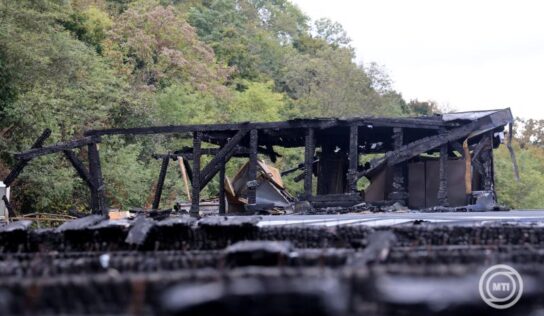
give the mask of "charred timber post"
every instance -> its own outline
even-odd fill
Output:
[[[358,153],[358,126],[354,124],[350,126],[349,152],[349,166],[347,176],[349,192],[354,194],[357,190],[357,178],[358,180],[357,173],[359,156]]]
[[[16,216],[15,212],[10,202],[6,196],[4,195],[2,198],[3,201],[5,206],[8,211],[8,216],[12,218]]]
[[[199,211],[200,193],[201,187],[200,182],[201,178],[200,169],[201,149],[202,137],[202,132],[193,132],[193,164],[192,177],[193,175],[192,184],[192,194],[190,214],[193,216],[199,216]]]
[[[223,160],[219,163],[221,163],[221,168],[219,172],[219,214],[223,216],[226,212],[225,190],[225,183],[226,165],[225,160]]]
[[[445,207],[449,206],[448,197],[448,171],[447,167],[448,161],[448,145],[447,143],[440,146],[439,174],[439,187],[437,197],[437,199],[440,205]],[[448,133],[444,129],[440,131],[441,134]]]
[[[486,146],[481,155],[481,161],[483,166],[484,172],[484,190],[489,191],[494,191],[494,186],[493,163],[493,155],[492,151],[493,145],[493,132],[488,132],[484,137],[488,146]]]
[[[248,171],[248,180],[247,184],[248,192],[247,190],[248,200],[248,204],[252,205],[256,204],[257,174],[257,162],[258,154],[257,156],[258,144],[258,130],[252,129],[250,132],[250,141],[249,145],[250,153],[250,157]]]
[[[11,171],[9,175],[3,181],[6,186],[9,187],[22,171],[26,165],[27,165],[29,160],[19,160]],[[40,148],[42,147],[45,141],[51,134],[51,130],[49,129],[45,129],[42,133],[36,140],[34,143],[31,148],[33,149]]]
[[[97,143],[92,143],[88,145],[89,174],[93,181],[94,185],[91,189],[91,207],[93,214],[107,215],[107,211],[105,195],[99,154]]]
[[[167,171],[170,158],[170,153],[169,153],[163,157],[161,167],[157,184],[153,203],[152,208],[155,209],[155,210],[159,208],[161,196]]]
[[[305,151],[304,174],[304,193],[306,199],[310,200],[312,196],[312,177],[313,163],[315,151],[315,137],[313,128],[308,128],[306,132],[305,141]]]
[[[408,197],[405,186],[405,162],[400,162],[395,164],[394,164],[392,168],[393,176],[392,191],[389,195],[389,200],[396,201],[404,205],[405,205]],[[393,145],[395,150],[399,150],[403,146],[404,140],[404,133],[402,128],[395,127],[393,130]]]

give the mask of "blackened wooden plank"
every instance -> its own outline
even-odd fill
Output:
[[[315,137],[313,128],[309,128],[306,130],[305,143],[305,147],[304,178],[304,186],[305,198],[309,200],[312,196],[312,173],[313,167],[312,167],[314,159],[315,149]]]
[[[381,118],[365,117],[367,118],[345,119],[337,119],[333,118],[327,119],[299,119],[287,121],[273,122],[268,122],[216,124],[182,125],[156,126],[129,128],[118,128],[98,130],[89,130],[85,132],[85,136],[98,135],[131,135],[175,133],[208,132],[233,131],[239,130],[243,128],[260,130],[265,129],[283,129],[300,128],[305,129],[309,128],[320,129],[328,128],[338,126],[349,126],[353,124],[362,125],[370,125],[380,127],[399,127],[425,129],[438,129],[445,126],[457,126],[459,123],[451,122],[445,122],[439,119],[403,118]]]
[[[258,145],[258,132],[255,128],[250,131],[250,142],[249,146],[250,152],[250,156],[248,170],[248,189],[247,187],[248,204],[252,205],[256,203],[257,176],[257,167],[258,151],[257,153]]]
[[[224,214],[226,213],[226,209],[225,190],[225,185],[226,169],[225,160],[221,161],[222,166],[221,166],[219,174],[219,214],[223,215]]]
[[[27,160],[35,158],[41,156],[50,154],[81,147],[89,144],[96,143],[100,142],[99,138],[95,137],[84,137],[84,138],[76,140],[60,143],[46,147],[36,148],[16,154],[15,157],[20,160]]]
[[[167,171],[170,158],[169,154],[164,156],[162,160],[161,167],[157,184],[155,192],[154,200],[152,206],[153,209],[157,210],[159,207],[163,189],[165,179]]]
[[[190,182],[192,183],[193,179],[192,167],[187,159],[183,159],[183,163],[185,167],[187,173],[187,177],[188,177]]]
[[[385,154],[389,165],[393,165],[407,160],[444,144],[464,138],[472,134],[482,133],[505,125],[511,122],[512,118],[509,109],[498,111],[467,124],[454,129],[448,130],[447,133],[426,137],[405,145],[400,148]]]
[[[193,175],[192,184],[192,192],[191,207],[190,212],[192,216],[199,216],[200,189],[201,191],[201,175],[200,162],[201,154],[202,132],[194,132],[193,137],[193,170],[192,177]]]
[[[353,124],[350,128],[349,151],[349,164],[347,176],[349,190],[352,194],[357,191],[357,174],[359,158],[358,145],[358,126]]]

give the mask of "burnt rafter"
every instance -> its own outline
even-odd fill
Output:
[[[249,130],[253,129],[262,130],[269,130],[272,134],[274,130],[285,129],[307,128],[324,129],[332,127],[356,125],[364,125],[376,127],[399,127],[423,129],[438,129],[446,127],[454,127],[460,124],[453,122],[445,122],[439,119],[425,118],[386,118],[364,117],[362,118],[339,119],[333,118],[303,119],[297,119],[279,122],[263,122],[251,123],[247,122],[241,123],[217,124],[177,125],[146,127],[103,129],[101,130],[89,130],[85,132],[85,136],[120,135],[134,135],[157,134],[207,132],[236,131],[244,128]]]
[[[45,147],[35,148],[16,154],[15,158],[19,160],[28,160],[36,158],[42,156],[54,153],[62,152],[66,150],[82,147],[89,144],[96,143],[100,143],[100,138],[95,136],[90,136],[71,141],[59,143]]]
[[[462,126],[447,131],[447,133],[441,133],[437,135],[423,138],[407,144],[396,150],[386,153],[386,158],[389,165],[394,165],[414,157],[420,154],[431,150],[452,141],[456,141],[465,137],[475,136],[484,132],[487,131],[502,127],[513,121],[512,115],[509,109],[497,111],[489,115],[482,117]]]

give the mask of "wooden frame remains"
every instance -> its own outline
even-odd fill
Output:
[[[257,163],[259,155],[268,156],[273,163],[280,155],[274,147],[304,147],[304,161],[297,167],[283,173],[284,175],[301,170],[297,178],[304,181],[304,194],[298,199],[308,201],[315,207],[351,205],[365,201],[365,197],[357,190],[357,182],[362,177],[370,178],[384,168],[391,168],[391,183],[383,202],[397,202],[406,206],[409,195],[406,165],[425,156],[437,154],[439,164],[437,198],[439,206],[448,207],[448,162],[457,157],[454,152],[466,161],[466,173],[470,176],[473,168],[481,177],[483,190],[494,192],[494,182],[492,149],[500,144],[499,134],[503,132],[505,125],[512,125],[513,119],[510,109],[489,111],[454,113],[424,117],[402,118],[381,118],[367,117],[344,119],[301,119],[279,122],[161,126],[91,130],[85,132],[82,138],[47,146],[43,145],[52,132],[46,129],[29,150],[18,153],[14,156],[18,161],[3,182],[9,187],[32,159],[45,155],[62,153],[89,188],[91,195],[90,208],[94,214],[107,215],[108,209],[99,151],[100,138],[112,135],[146,135],[172,133],[192,135],[192,146],[155,156],[162,160],[152,206],[153,210],[159,208],[164,182],[170,159],[178,161],[186,179],[190,184],[190,211],[191,215],[198,216],[200,205],[200,192],[215,176],[219,175],[219,214],[225,214],[227,206],[225,200],[225,166],[232,157],[245,157],[249,159],[247,189],[248,209],[258,208],[259,200],[257,193]],[[88,163],[87,168],[73,150],[86,147]],[[382,156],[371,163],[360,165],[360,156],[369,154]],[[201,166],[201,158],[204,154],[214,156],[205,166]],[[472,179],[465,179],[467,194],[472,193]],[[313,176],[317,176],[318,190],[314,190]],[[216,148],[202,148],[203,143],[213,144]],[[16,215],[11,208],[10,216]]]

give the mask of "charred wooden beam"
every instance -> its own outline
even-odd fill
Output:
[[[224,160],[222,160],[221,163],[221,167],[219,173],[219,213],[220,215],[224,215],[226,213],[225,186],[226,169],[226,165]]]
[[[449,206],[448,197],[448,171],[447,167],[448,163],[448,146],[449,145],[445,144],[441,146],[440,150],[439,171],[439,185],[437,197],[438,203],[442,206],[446,207]]]
[[[107,217],[107,211],[105,193],[102,175],[101,168],[99,153],[98,148],[96,143],[89,143],[88,146],[89,174],[92,179],[94,184],[91,188],[91,208],[93,214],[100,214]]]
[[[358,146],[358,127],[359,126],[355,125],[350,126],[349,151],[349,157],[348,155],[349,163],[347,176],[348,188],[348,192],[355,193],[357,190],[357,177],[359,157]]]
[[[402,204],[405,204],[408,197],[408,194],[406,190],[405,169],[405,163],[400,162],[392,166],[393,178],[392,186],[392,190],[388,198],[392,200],[396,201]],[[393,128],[393,146],[397,150],[403,146],[404,140],[404,132],[402,128]]]
[[[193,179],[193,174],[191,165],[187,159],[183,158],[183,164],[187,173],[187,177],[188,177],[190,182],[192,183]]]
[[[81,160],[79,159],[73,151],[69,150],[65,150],[64,153],[65,156],[70,162],[76,171],[78,175],[82,178],[89,187],[90,188],[94,188],[95,184],[88,171]]]
[[[8,211],[8,214],[10,218],[16,217],[16,214],[8,198],[4,195],[2,198],[3,201],[5,206]]]
[[[169,159],[169,155],[165,155],[165,156],[162,160],[161,167],[157,184],[155,192],[154,200],[152,206],[153,209],[157,210],[159,207],[163,189],[164,183],[166,176],[167,171],[170,158]]]
[[[36,148],[16,154],[15,157],[20,160],[29,160],[37,157],[72,149],[82,147],[86,145],[98,143],[101,141],[98,137],[84,137],[84,138],[76,140],[60,143],[46,147]]]
[[[364,118],[350,119],[346,120],[342,119],[300,119],[278,122],[237,123],[223,124],[176,125],[127,128],[119,128],[96,130],[89,130],[85,132],[85,136],[116,135],[136,135],[177,133],[208,132],[235,131],[243,128],[260,130],[267,129],[271,130],[280,129],[305,129],[309,128],[322,129],[337,126],[349,126],[353,124],[361,125],[370,125],[378,127],[398,127],[424,129],[438,129],[446,126],[451,127],[458,126],[458,124],[453,122],[445,122],[441,120],[410,118],[396,119],[398,118]]]
[[[250,131],[250,156],[248,170],[247,194],[248,200],[248,204],[252,205],[256,204],[257,175],[257,163],[258,155],[257,151],[258,145],[258,132],[255,128]]]
[[[192,216],[199,216],[199,209],[201,184],[201,173],[200,164],[201,152],[202,132],[195,132],[193,135],[193,167],[192,192],[191,205],[190,212]]]
[[[9,187],[22,171],[27,164],[28,164],[28,160],[19,160],[15,165],[8,176],[3,181],[6,186]],[[32,146],[31,149],[35,149],[40,148],[42,147],[45,141],[51,134],[51,130],[49,129],[45,129],[42,133],[36,140]]]
[[[474,136],[496,128],[498,128],[512,122],[513,118],[508,108],[507,110],[498,111],[457,128],[449,130],[447,133],[426,137],[405,145],[393,151],[386,153],[386,157],[390,166],[407,160],[420,154],[431,150],[449,142],[458,140],[470,136]]]
[[[304,192],[306,200],[312,198],[312,172],[313,168],[312,167],[314,159],[315,149],[315,137],[313,128],[308,128],[306,132],[305,141],[305,151],[304,174]]]
[[[202,174],[199,182],[201,188],[205,187],[217,173],[221,167],[221,161],[228,162],[231,157],[233,156],[235,148],[250,130],[242,129],[235,134],[228,142],[215,156],[206,166],[202,171]],[[199,159],[201,150],[199,147],[199,154],[197,157],[193,152],[193,157]],[[196,169],[194,175],[196,178]]]
[[[427,129],[440,129],[446,127],[455,127],[460,125],[457,123],[449,122],[445,122],[440,119],[432,119],[410,118],[369,118],[367,119],[358,119],[352,120],[362,125],[370,125],[378,127],[393,127],[404,128]]]

